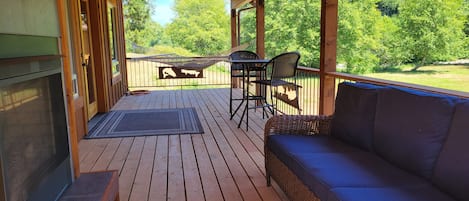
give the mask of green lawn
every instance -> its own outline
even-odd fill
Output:
[[[422,85],[435,87],[454,90],[460,91],[469,92],[469,65],[438,65],[434,66],[424,66],[420,68],[416,71],[410,71],[411,68],[404,68],[400,71],[393,72],[371,73],[362,75],[365,76],[389,80],[404,82]]]

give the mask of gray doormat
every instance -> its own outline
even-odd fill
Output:
[[[174,109],[159,109],[137,110],[117,110],[109,112],[99,123],[92,128],[86,138],[101,138],[124,137],[146,136],[157,135],[186,134],[202,134],[204,132],[197,114],[195,108],[176,108]]]

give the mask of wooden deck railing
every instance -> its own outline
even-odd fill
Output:
[[[382,85],[391,86],[402,87],[420,90],[434,93],[454,96],[464,98],[469,98],[469,93],[465,92],[445,89],[433,87],[414,84],[407,83],[388,80],[374,78],[344,73],[336,72],[330,72],[325,74],[326,76],[334,78],[336,87],[335,93],[337,93],[337,85],[340,83],[345,81],[356,82],[371,83],[369,84]]]
[[[465,98],[469,98],[469,93],[467,92],[458,91],[439,88],[427,86],[413,84],[401,82],[387,80],[374,78],[355,75],[344,73],[335,72],[333,73],[327,73],[327,76],[330,76],[336,78],[336,83],[339,83],[343,81],[347,81],[360,82],[369,83],[379,85],[388,85],[408,88],[421,90],[435,93],[455,96]]]
[[[319,89],[320,85],[319,78],[319,70],[314,68],[304,67],[299,67],[297,73],[297,84],[301,86],[299,90],[299,96],[300,114],[312,115],[319,114]],[[287,114],[298,114],[298,110],[295,108],[286,104],[282,104],[279,100],[279,103],[277,107],[282,113]]]
[[[319,91],[320,87],[319,76],[319,70],[317,69],[305,67],[299,67],[298,72],[298,84],[304,87],[300,91],[300,106],[302,110],[301,114],[319,114]],[[335,79],[336,86],[341,82],[345,81],[369,83],[379,85],[395,86],[421,90],[435,93],[455,96],[465,98],[469,98],[469,93],[465,92],[445,89],[433,87],[400,82],[374,78],[337,72],[330,72],[325,75]],[[297,111],[290,107],[285,104],[279,105],[279,109],[285,113],[290,114],[295,114]],[[336,91],[337,93],[337,86]]]
[[[168,65],[154,60],[155,57],[143,57],[141,58],[131,58],[127,59],[128,76],[129,84],[129,88],[150,88],[161,89],[168,88],[172,89],[185,87],[194,88],[206,88],[210,87],[217,88],[228,88],[230,84],[230,64],[222,60],[204,69],[204,74],[203,78],[160,79],[158,76],[158,68],[167,67]],[[319,100],[320,92],[320,73],[319,69],[304,67],[299,67],[297,73],[297,83],[303,87],[299,89],[299,103],[301,110],[300,114],[313,115],[319,114],[320,108]],[[469,98],[469,93],[465,92],[444,89],[406,83],[380,79],[336,72],[329,72],[324,75],[335,79],[335,84],[345,81],[370,83],[380,85],[388,85],[404,87],[461,97]],[[298,114],[298,110],[290,105],[283,103],[279,100],[278,109],[285,114]],[[178,59],[182,61],[187,57],[166,57],[170,62],[174,62]],[[255,87],[251,87],[252,90],[255,91]]]
[[[157,56],[140,57],[132,58],[127,58],[128,84],[129,88],[133,89],[138,88],[148,88],[189,87],[193,87],[202,86],[207,87],[211,85],[230,85],[230,68],[229,63],[225,62],[226,57],[183,57],[167,55],[159,55]],[[159,75],[160,69],[171,67],[169,64],[174,64],[174,66],[185,65],[190,62],[195,62],[197,66],[197,69],[203,69],[203,76],[200,78],[174,78],[172,75],[167,77],[171,79],[165,79]],[[210,64],[205,67],[204,64]]]

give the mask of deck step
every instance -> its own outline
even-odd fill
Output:
[[[118,175],[118,172],[114,170],[110,171],[101,171],[97,172],[81,173],[80,177],[74,181],[74,183],[67,189],[59,200],[62,201],[119,201]]]

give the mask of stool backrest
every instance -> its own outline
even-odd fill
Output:
[[[273,80],[278,79],[295,77],[299,59],[300,59],[300,54],[297,52],[286,52],[288,53],[283,53],[272,58],[269,64],[270,65],[272,65],[272,69],[271,78]]]
[[[261,58],[255,53],[247,50],[239,50],[241,51],[236,51],[230,54],[229,57],[230,60],[253,60]],[[243,68],[242,64],[232,64],[231,66],[232,70],[242,70]]]

